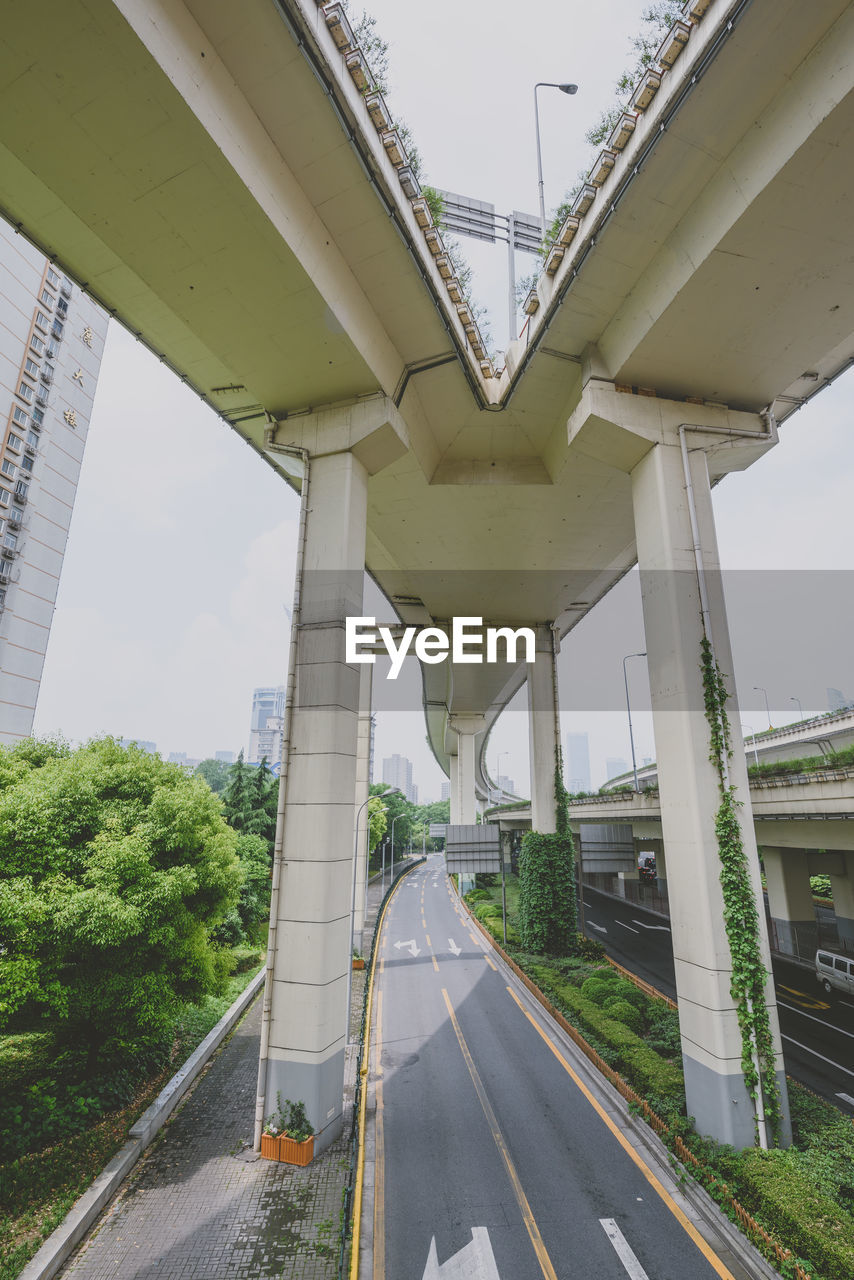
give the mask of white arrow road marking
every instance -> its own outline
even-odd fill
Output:
[[[851,1105],[854,1106],[854,1097],[842,1092],[836,1094],[837,1097]]]
[[[667,926],[656,926],[648,924],[634,918],[633,919],[633,923],[638,925],[642,928],[654,931],[662,931],[671,932],[671,929]]]
[[[587,924],[600,932],[607,934],[607,928],[597,924],[591,920],[587,919]]]
[[[626,924],[622,921],[616,920],[615,923],[628,930],[637,934],[639,931],[630,925]]]
[[[459,956],[462,949],[455,943],[454,939],[450,938],[449,937],[448,941],[450,949],[455,956]]]
[[[420,950],[417,946],[415,940],[411,939],[406,941],[399,941],[394,944],[397,950],[404,948],[408,949],[413,957],[414,958],[420,954]]]
[[[613,1219],[600,1219],[600,1223],[631,1280],[649,1280],[648,1276]]]
[[[440,1266],[438,1262],[435,1238],[432,1239],[426,1267],[423,1274],[423,1280],[500,1280],[487,1228],[475,1226],[472,1230],[472,1242]]]

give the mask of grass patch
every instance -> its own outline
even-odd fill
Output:
[[[231,976],[223,996],[206,998],[200,1005],[187,1005],[177,1021],[169,1060],[138,1083],[126,1104],[97,1119],[94,1123],[0,1164],[0,1280],[13,1280],[83,1192],[126,1140],[129,1128],[155,1098],[171,1076],[212,1029],[256,973],[264,959],[260,950],[243,948],[244,970]],[[0,1037],[0,1073],[6,1083],[8,1069],[16,1087],[3,1089],[7,1096],[20,1092],[50,1071],[55,1062],[54,1036],[41,1032]]]

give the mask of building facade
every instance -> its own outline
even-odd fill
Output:
[[[591,783],[589,744],[588,734],[584,732],[567,732],[566,739],[565,784],[570,792],[589,791]]]
[[[0,222],[0,493],[0,745],[9,744],[31,733],[42,672],[108,323],[106,314],[6,223]]]
[[[382,764],[382,782],[390,786],[399,788],[409,802],[418,804],[418,795],[417,788],[413,781],[413,767],[410,760],[396,753],[390,757],[384,758]]]
[[[285,686],[256,688],[253,691],[248,762],[259,763],[265,758],[270,766],[277,763],[281,760],[285,699]]]

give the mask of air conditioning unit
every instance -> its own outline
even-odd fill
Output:
[[[7,526],[13,530],[21,528],[21,521],[17,516],[11,515],[7,519]]]
[[[17,558],[18,554],[18,550],[15,548],[11,548],[4,545],[0,549],[2,552],[2,557],[6,560],[13,560]]]
[[[37,452],[36,448],[32,444],[26,443],[24,447],[27,455],[31,457],[35,457]]]
[[[46,407],[48,403],[48,393],[45,387],[39,386],[36,390],[35,400],[38,404]]]

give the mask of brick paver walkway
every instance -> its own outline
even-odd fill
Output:
[[[129,1177],[115,1200],[60,1274],[66,1280],[258,1280],[269,1276],[289,1280],[333,1280],[337,1272],[339,1217],[347,1174],[349,1115],[345,1119],[345,1134],[305,1170],[256,1158],[251,1148],[257,1078],[261,1004],[259,997],[171,1121]],[[353,973],[353,1007],[356,1027],[361,1013],[363,974]],[[369,921],[372,926],[379,900],[379,885],[369,887]],[[348,1064],[348,1107],[352,1099],[353,1057]]]

